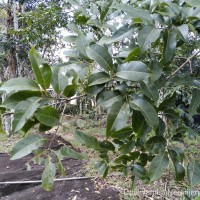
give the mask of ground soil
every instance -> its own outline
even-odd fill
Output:
[[[0,185],[0,200],[34,200],[38,199],[43,200],[107,200],[111,199],[118,200],[119,198],[118,191],[112,188],[99,188],[101,189],[96,188],[92,179],[86,179],[82,180],[75,180],[55,182],[54,188],[52,192],[45,192],[41,187],[41,183],[29,184],[6,184]],[[0,154],[0,182],[10,181],[35,180],[40,180],[42,172],[45,167],[38,165],[33,165],[31,171],[27,171],[25,164],[28,161],[32,158],[32,154],[21,159],[11,161],[9,154]],[[80,169],[84,167],[84,162],[73,159],[64,159],[63,162],[63,166],[67,169],[68,177],[74,177]],[[56,144],[54,144],[54,148],[56,148]],[[58,178],[59,176],[55,177]]]

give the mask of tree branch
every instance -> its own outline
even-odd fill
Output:
[[[193,58],[199,53],[200,53],[200,49],[199,51],[195,52],[193,55],[188,58],[187,59],[181,66],[172,73],[172,76],[175,74],[181,69],[189,62],[190,63]]]

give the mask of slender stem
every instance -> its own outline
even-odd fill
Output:
[[[188,58],[187,59],[181,66],[172,73],[172,76],[175,74],[181,69],[189,62],[190,63],[193,58],[199,53],[200,53],[200,49],[199,51],[195,52],[193,55]]]

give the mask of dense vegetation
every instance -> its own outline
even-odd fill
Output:
[[[199,0],[149,1],[120,1],[116,0],[104,1],[73,1],[64,2],[60,8],[54,4],[43,3],[31,11],[27,11],[22,18],[22,30],[10,30],[26,46],[30,40],[32,45],[28,55],[35,79],[24,77],[13,78],[4,82],[0,88],[1,91],[6,93],[6,98],[1,105],[2,116],[13,115],[12,130],[15,133],[23,132],[25,137],[13,147],[11,159],[18,159],[32,152],[35,154],[35,162],[46,165],[42,178],[44,190],[52,190],[56,167],[61,174],[65,175],[61,159],[65,156],[84,160],[84,156],[64,146],[58,151],[51,150],[51,145],[46,149],[40,150],[41,145],[46,142],[42,134],[27,134],[34,125],[39,124],[39,132],[45,132],[55,126],[60,126],[60,118],[62,114],[56,109],[59,104],[64,104],[63,114],[70,100],[91,96],[96,97],[96,105],[107,109],[107,119],[105,137],[103,141],[79,131],[75,133],[75,138],[82,143],[98,152],[100,160],[96,166],[104,178],[111,171],[119,171],[131,176],[133,182],[139,178],[149,183],[160,178],[169,165],[169,162],[173,162],[176,181],[182,181],[187,174],[188,183],[192,187],[200,183],[200,164],[195,158],[185,166],[184,161],[184,152],[180,145],[184,138],[195,138],[199,133],[199,117],[198,113],[200,101],[199,59],[200,5]],[[51,65],[43,59],[44,49],[49,48],[57,42],[56,27],[66,27],[69,35],[64,38],[67,44],[65,54],[68,59],[68,62]],[[46,8],[45,13],[38,12],[42,6]],[[55,157],[56,163],[51,162]],[[52,25],[51,29],[45,25]],[[62,12],[68,13],[67,17]],[[48,23],[43,24],[42,20]],[[61,12],[61,7],[65,8]],[[49,18],[53,20],[44,20]]]

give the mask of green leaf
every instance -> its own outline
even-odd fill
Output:
[[[192,98],[189,108],[189,112],[190,116],[192,116],[197,113],[197,109],[200,105],[200,90],[196,88],[194,88],[192,92]]]
[[[59,94],[60,94],[59,86],[58,75],[60,68],[61,67],[56,66],[52,66],[51,68],[52,74],[51,85],[56,93]]]
[[[199,8],[200,7],[200,3],[199,0],[185,0],[187,4],[188,4],[193,7],[198,7]]]
[[[65,157],[76,159],[81,160],[86,158],[86,156],[71,149],[66,146],[62,146],[64,147],[61,147],[60,152],[62,156],[67,156]]]
[[[0,105],[0,107],[3,107],[8,109],[12,109],[14,110],[17,104],[21,102],[21,101],[25,101],[27,99],[31,97],[39,97],[43,94],[41,92],[37,91],[21,91],[14,93],[7,97],[4,102]]]
[[[40,89],[38,85],[35,81],[32,80],[27,78],[20,77],[18,78],[11,79],[7,81],[0,87],[0,91],[6,91],[6,93],[10,93],[16,91],[22,91],[26,90],[35,91],[40,91]]]
[[[109,107],[114,103],[117,101],[122,101],[124,98],[120,92],[116,91],[107,91],[100,93],[97,97],[97,106],[108,107]]]
[[[117,131],[124,127],[128,120],[130,115],[130,110],[129,106],[126,102],[122,101],[118,101],[120,102],[116,102],[113,104],[112,105],[108,111],[107,119],[106,130],[106,136],[108,137],[110,136],[112,132]]]
[[[121,40],[129,36],[133,33],[134,30],[133,27],[132,27],[127,24],[121,27],[116,31],[114,33],[112,36],[107,38],[103,40],[103,43],[109,44],[120,41]]]
[[[110,75],[104,72],[99,72],[94,74],[93,74],[90,76],[88,82],[90,87],[91,86],[101,84],[108,82],[112,80],[110,76],[108,76]]]
[[[126,143],[119,148],[121,154],[126,154],[131,152],[135,146],[135,143],[132,139]]]
[[[176,34],[174,32],[170,32],[166,31],[164,34],[163,38],[164,42],[163,57],[162,62],[163,64],[167,64],[168,62],[172,61],[172,59],[176,50],[176,43],[177,45],[176,38]]]
[[[102,160],[103,161],[99,161],[95,166],[95,167],[98,171],[100,175],[101,174],[103,177],[104,178],[107,176],[108,172],[108,166],[106,161]]]
[[[52,74],[50,66],[44,62],[38,53],[32,45],[30,52],[29,50],[29,58],[37,83],[39,83],[43,89],[45,89],[49,88],[51,80]]]
[[[178,27],[178,32],[183,41],[187,41],[189,33],[188,25],[184,24],[182,24],[182,25]]]
[[[192,161],[190,161],[187,167],[187,176],[189,183],[191,187],[195,186],[200,183],[200,163],[196,160]]]
[[[112,71],[112,65],[113,67],[112,58],[107,49],[102,46],[98,45],[99,44],[95,44],[93,45],[92,45],[86,48],[86,50],[88,57],[94,60],[95,61],[103,68],[107,71]]]
[[[134,49],[128,54],[127,58],[122,62],[128,62],[132,61],[139,60],[141,56],[141,52],[139,47],[138,47]]]
[[[168,155],[167,152],[162,152],[158,154],[157,154],[152,161],[150,167],[149,171],[150,181],[153,181],[159,179],[162,175],[164,170],[168,167],[169,161]]]
[[[67,85],[64,90],[62,94],[67,97],[71,97],[75,95],[77,91],[77,85]]]
[[[47,126],[51,126],[50,127],[59,125],[59,119],[60,115],[58,111],[54,108],[50,106],[47,106],[43,108],[38,110],[35,114],[36,117],[39,122]]]
[[[153,59],[152,66],[152,76],[150,78],[151,81],[153,82],[157,81],[161,76],[162,74],[162,67],[160,63],[158,61],[154,60]]]
[[[18,141],[13,148],[11,152],[11,160],[13,160],[21,158],[31,153],[32,153],[32,151],[37,149],[42,146],[42,145],[45,141],[44,137],[43,136],[38,134],[33,134],[35,135],[30,135]]]
[[[96,138],[86,134],[79,131],[76,131],[75,136],[74,134],[75,139],[76,139],[80,142],[84,144],[89,148],[92,148],[96,150],[100,149],[100,145],[98,140]]]
[[[128,16],[135,18],[140,18],[146,21],[147,21],[152,24],[153,22],[153,20],[151,16],[149,11],[144,9],[133,8],[132,6],[125,4],[121,4],[117,5],[111,7],[116,8],[125,12],[129,15]]]
[[[111,136],[113,138],[120,139],[118,140],[128,138],[133,132],[133,131],[132,127],[126,127],[118,131],[112,133]]]
[[[162,30],[163,29],[158,29],[152,26],[145,26],[138,34],[138,42],[142,53],[143,52],[144,52],[149,49],[151,44],[157,40],[160,36],[160,34]]]
[[[75,45],[76,43],[76,48],[81,56],[86,57],[84,58],[88,58],[86,51],[86,47],[90,44],[90,40],[87,36],[82,33],[81,34],[80,33],[76,39],[76,41]]]
[[[181,163],[182,163],[183,159],[182,158],[182,151],[181,153],[175,149],[168,149],[170,157],[171,157],[173,163],[175,168],[176,178],[177,181],[182,181],[184,179],[185,175],[185,170]]]
[[[47,159],[46,157],[45,164],[45,168],[42,174],[42,188],[46,191],[50,191],[53,189],[55,174],[56,176],[56,167],[54,163],[52,163],[50,159],[51,159],[49,156]]]
[[[159,97],[159,93],[158,90],[154,84],[146,84],[142,81],[141,80],[140,85],[141,89],[144,94],[145,95],[151,99],[155,101],[157,101]]]
[[[155,129],[158,127],[159,123],[159,119],[157,113],[152,105],[148,102],[143,99],[139,98],[129,102],[130,106],[135,110],[139,110],[141,112],[149,126]]]
[[[133,109],[132,122],[132,127],[134,132],[139,134],[140,136],[140,133],[143,129],[145,125],[146,127],[146,122],[144,117],[141,113],[140,111],[134,110]]]
[[[146,150],[154,154],[159,152],[160,150],[164,150],[166,146],[167,142],[166,143],[166,139],[161,136],[155,136],[151,137],[145,144],[145,148],[148,149]]]
[[[12,123],[12,127],[14,131],[15,132],[19,131],[24,125],[27,121],[27,120],[31,118],[37,109],[40,105],[39,100],[40,102],[41,98],[35,97],[30,97],[32,98],[28,98],[26,101],[22,101],[15,107],[14,118]]]
[[[66,170],[63,166],[62,163],[61,159],[62,161],[62,154],[61,156],[59,151],[54,151],[56,162],[57,163],[55,163],[57,168],[59,172],[62,176],[66,176]]]
[[[147,73],[147,69],[146,71],[147,66],[143,63],[138,61],[131,61],[133,62],[125,63],[123,64],[118,67],[118,72],[116,74],[117,77],[132,81],[139,81],[147,79],[150,75],[151,74]]]
[[[101,21],[105,21],[104,20],[108,12],[110,7],[112,4],[113,0],[109,0],[105,2],[103,6],[100,7],[101,11],[100,13],[100,17]]]

